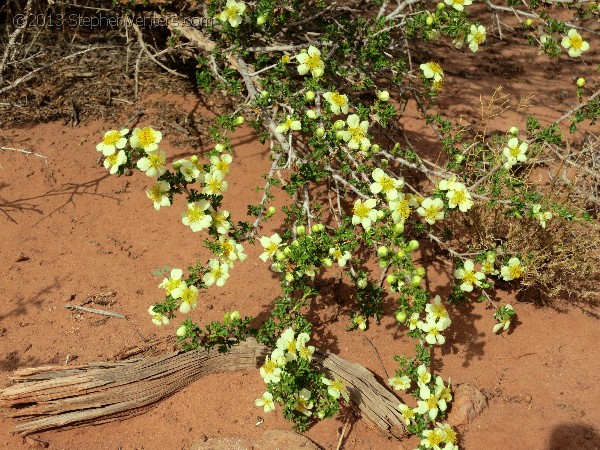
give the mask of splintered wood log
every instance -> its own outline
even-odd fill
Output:
[[[71,427],[92,423],[101,423],[138,414],[144,411],[153,404],[175,393],[194,381],[209,374],[225,372],[251,370],[260,367],[269,351],[267,347],[250,338],[225,353],[200,351],[172,352],[156,357],[141,358],[118,362],[94,363],[67,368],[63,366],[50,366],[22,369],[14,372],[11,378],[12,384],[0,392],[0,407],[6,417],[11,417],[18,422],[12,431],[24,435],[60,427]],[[398,400],[368,369],[329,353],[316,350],[313,360],[330,376],[342,379],[346,384],[352,403],[356,405],[363,417],[387,434],[399,439],[406,435],[405,425],[397,407]]]

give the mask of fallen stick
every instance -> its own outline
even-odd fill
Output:
[[[82,310],[83,311],[98,314],[114,317],[122,319],[126,319],[127,317],[126,316],[119,313],[92,308],[82,306],[74,305],[65,305],[65,308],[70,309]]]
[[[19,422],[12,431],[24,435],[60,427],[70,427],[113,420],[139,414],[155,403],[169,396],[208,374],[225,372],[254,370],[263,363],[269,349],[250,337],[226,353],[198,350],[183,353],[175,352],[156,357],[136,359],[118,362],[94,363],[66,368],[62,366],[50,366],[17,370],[11,377],[12,385],[0,391],[0,407],[6,417],[10,417]],[[406,436],[405,424],[397,407],[399,400],[365,368],[329,353],[316,350],[314,360],[328,375],[342,379],[346,384],[352,403],[357,406],[363,417],[387,434],[399,439]]]

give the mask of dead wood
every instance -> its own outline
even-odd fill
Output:
[[[94,363],[67,368],[63,366],[50,366],[22,369],[14,372],[11,378],[12,384],[0,392],[0,407],[6,417],[10,417],[19,422],[12,431],[24,435],[60,427],[70,427],[92,423],[100,423],[141,413],[153,404],[173,394],[199,378],[214,373],[251,370],[260,366],[269,352],[267,347],[250,338],[225,353],[209,352],[198,350],[184,353],[172,352],[156,357],[135,359],[119,362]],[[314,357],[315,362],[324,369],[327,374],[345,381],[352,401],[366,418],[387,434],[401,439],[407,433],[397,406],[399,400],[365,368],[329,353],[316,351]]]

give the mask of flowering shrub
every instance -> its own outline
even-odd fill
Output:
[[[282,293],[274,300],[272,316],[260,324],[236,311],[202,328],[189,317],[175,331],[183,349],[218,347],[222,352],[251,334],[273,349],[259,370],[267,390],[255,401],[266,413],[278,408],[303,431],[314,420],[333,416],[350,394],[342,381],[319,372],[311,362],[318,342],[311,342],[312,326],[306,312],[321,293],[315,280],[336,264],[353,287],[353,312],[348,318],[347,330],[364,330],[383,319],[385,298],[394,299],[398,327],[416,341],[414,356],[397,355],[398,369],[388,384],[396,391],[408,391],[414,398],[411,406],[404,400],[398,406],[408,430],[421,436],[420,448],[457,449],[457,433],[443,421],[452,399],[451,384],[431,372],[431,348],[446,344],[445,332],[452,324],[448,310],[461,300],[485,301],[495,310],[493,331],[509,330],[515,311],[511,305],[495,305],[490,294],[496,285],[535,286],[551,294],[568,292],[594,270],[594,260],[584,248],[598,249],[598,225],[589,209],[590,194],[577,177],[549,184],[531,182],[531,171],[549,155],[561,155],[567,143],[558,124],[570,117],[572,134],[586,123],[594,123],[600,111],[597,91],[585,100],[584,82],[576,82],[581,104],[545,128],[532,116],[508,130],[490,131],[487,123],[507,102],[497,90],[479,122],[461,126],[434,109],[447,75],[437,61],[420,61],[412,51],[415,40],[449,39],[458,48],[467,43],[471,54],[483,50],[491,38],[490,28],[472,19],[470,0],[446,0],[431,11],[426,2],[403,2],[393,9],[387,1],[370,2],[361,17],[336,3],[210,0],[204,4],[206,14],[219,20],[201,34],[197,82],[205,91],[222,90],[244,102],[234,113],[220,116],[210,134],[216,144],[202,160],[196,155],[167,164],[167,155],[160,148],[162,133],[152,128],[107,131],[98,148],[112,174],[136,168],[152,179],[147,195],[156,210],[171,206],[181,209],[182,224],[203,237],[213,257],[184,270],[174,268],[159,286],[166,298],[147,309],[155,325],[166,325],[179,314],[193,314],[201,290],[225,287],[238,262],[246,259],[243,244],[260,244],[264,250],[260,257],[279,277]],[[247,208],[255,222],[238,222],[220,206],[228,188],[227,175],[236,162],[228,133],[248,120],[261,142],[270,141],[271,168],[265,178],[262,201]],[[551,18],[545,5],[533,1],[525,12],[509,1],[510,8],[486,2],[492,13],[515,12],[523,35],[549,57],[560,57],[561,45],[571,58],[580,58],[591,47],[571,24]],[[433,161],[403,137],[397,118],[409,96],[416,102],[426,122],[439,137],[442,156]],[[431,295],[425,284],[426,268],[415,265],[415,252],[424,244],[454,264],[453,292],[445,298]],[[277,186],[289,194],[289,203],[282,211],[286,231],[268,236],[261,231],[261,223],[276,213],[269,203]],[[583,17],[598,16],[598,10],[577,4],[573,12]],[[195,38],[184,29],[174,31],[173,39]],[[535,18],[539,28],[534,28],[523,17]],[[585,167],[572,162],[574,170],[584,174]],[[276,171],[288,171],[284,178],[275,178]]]

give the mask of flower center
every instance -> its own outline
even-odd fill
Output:
[[[331,102],[335,104],[341,108],[342,107],[346,104],[346,101],[343,95],[339,94],[339,92],[335,92],[331,94]]]
[[[143,128],[139,133],[138,138],[140,143],[142,147],[145,147],[155,142],[153,130],[150,128]]]
[[[432,447],[435,446],[439,446],[439,444],[443,442],[443,437],[437,430],[433,430],[429,435],[428,438],[428,442]]]
[[[438,208],[434,205],[431,205],[425,209],[425,215],[426,219],[434,220],[435,221],[437,217],[439,212]]]
[[[158,154],[152,154],[148,155],[148,159],[150,163],[151,167],[157,169],[165,165],[166,161],[164,156],[160,154],[156,153]]]
[[[581,36],[577,35],[571,37],[570,40],[571,47],[576,50],[582,49],[581,48],[583,44],[583,40]]]
[[[269,243],[265,249],[267,253],[271,255],[275,253],[277,250],[279,246],[280,245],[274,242],[269,242]]]
[[[368,206],[363,203],[360,203],[355,205],[353,209],[353,213],[358,217],[362,219],[367,218],[371,209]]]
[[[454,191],[453,199],[455,204],[460,204],[466,201],[466,195],[464,191],[460,190],[456,191]]]
[[[337,249],[335,249],[333,253],[334,258],[339,260],[340,259],[341,259],[343,255],[342,254],[341,250]]]
[[[443,70],[439,64],[435,62],[432,61],[428,63],[430,70],[436,74],[443,76]],[[457,1],[455,0],[455,3],[459,3],[459,1]],[[460,4],[461,2],[462,4],[462,0],[460,0]]]
[[[220,160],[220,161],[216,163],[215,168],[225,175],[226,174],[229,172],[229,163],[223,160]]]
[[[297,351],[296,350],[296,340],[294,339],[289,342],[287,346],[287,351],[290,353],[295,355]]]
[[[110,131],[104,138],[103,142],[104,144],[113,146],[117,144],[121,137],[120,133],[117,131]]]
[[[438,399],[434,396],[432,395],[427,401],[427,405],[429,409],[433,409],[437,408]]]
[[[228,241],[227,241],[222,244],[223,251],[223,255],[227,258],[229,258],[234,250],[234,248],[232,244]]]
[[[263,366],[263,369],[265,373],[269,374],[273,374],[277,366],[276,362],[272,360],[268,360]]]
[[[510,152],[511,156],[515,157],[515,158],[519,156],[521,152],[519,147],[518,146],[514,146],[509,149],[509,154]]]
[[[150,199],[156,202],[160,201],[163,197],[163,193],[161,189],[159,184],[155,184],[150,190],[149,195]]]
[[[189,288],[184,290],[181,297],[182,301],[189,304],[189,305],[194,306],[196,302],[197,298],[195,292],[191,289]]]
[[[409,217],[411,213],[411,210],[408,204],[408,200],[402,200],[398,205],[396,211],[404,217],[405,219]]]
[[[446,309],[441,305],[435,305],[433,308],[433,315],[439,318],[446,317],[448,317],[448,313]]]
[[[233,19],[237,16],[238,12],[237,6],[235,5],[231,5],[233,6],[230,6],[225,9],[225,13],[228,19]]]
[[[516,279],[521,277],[523,271],[520,265],[514,265],[509,267],[509,274],[511,278]]]
[[[212,178],[208,184],[209,189],[214,193],[216,193],[221,192],[223,185],[223,181],[216,178]]]
[[[485,35],[482,32],[478,31],[473,35],[473,39],[475,43],[479,44],[483,43],[485,39]]]
[[[165,288],[165,290],[168,296],[169,295],[170,295],[172,291],[179,287],[181,280],[171,279],[166,283]]]
[[[194,205],[187,210],[186,215],[188,219],[189,222],[192,223],[198,222],[204,219],[205,218],[205,214],[204,210],[195,205]]]
[[[113,166],[118,163],[117,162],[118,158],[118,154],[116,153],[115,153],[107,157],[106,158],[106,159],[110,165],[111,166]]]
[[[306,62],[306,64],[311,70],[316,69],[321,67],[322,63],[320,55],[316,54],[312,54],[314,55],[309,55],[309,57]]]
[[[387,193],[388,192],[395,188],[395,184],[394,180],[390,177],[386,175],[385,175],[380,179],[379,184],[382,186],[382,190]]]
[[[477,282],[477,279],[474,272],[472,271],[467,271],[469,270],[465,271],[464,272],[464,282],[465,282],[472,285],[473,284]]]
[[[404,419],[410,420],[410,419],[414,418],[415,415],[414,411],[410,408],[405,408],[401,413]]]

